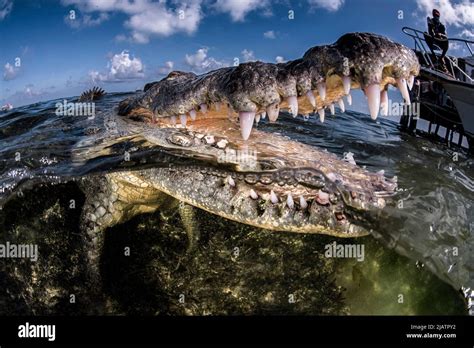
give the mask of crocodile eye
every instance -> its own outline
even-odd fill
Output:
[[[191,147],[194,143],[194,138],[191,136],[186,134],[178,133],[172,133],[166,140],[172,144],[184,147]]]

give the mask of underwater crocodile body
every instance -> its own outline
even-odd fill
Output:
[[[342,36],[335,44],[310,48],[301,59],[278,64],[253,62],[216,70],[199,76],[192,73],[172,72],[160,81],[147,84],[142,92],[121,102],[111,121],[121,135],[139,136],[155,146],[178,156],[166,160],[166,165],[136,170],[124,170],[83,177],[81,182],[86,198],[82,216],[91,274],[98,279],[104,229],[143,213],[172,208],[186,216],[190,211],[185,206],[193,206],[234,221],[270,230],[325,234],[340,237],[355,237],[370,233],[370,224],[393,196],[397,187],[396,178],[386,178],[383,173],[372,173],[350,161],[339,159],[335,155],[276,134],[252,128],[267,116],[270,122],[276,122],[281,109],[287,109],[292,116],[317,114],[323,123],[326,109],[333,113],[336,102],[344,112],[343,97],[351,104],[350,89],[362,88],[367,98],[372,119],[387,112],[387,91],[389,84],[398,87],[405,100],[409,102],[408,90],[419,72],[418,60],[411,50],[384,37],[366,33],[352,33]],[[85,93],[85,99],[93,99],[104,92]],[[191,162],[179,161],[185,157]]]

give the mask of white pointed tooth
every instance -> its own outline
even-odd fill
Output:
[[[289,105],[289,113],[294,117],[296,117],[298,113],[298,104],[297,97],[295,96],[291,96],[286,99]]]
[[[340,100],[339,98],[338,105],[342,113],[346,112],[345,111],[345,107],[343,99],[341,98]]]
[[[335,115],[335,109],[334,104],[330,104],[329,107],[329,108],[331,115]]]
[[[287,202],[286,202],[288,207],[291,209],[295,208],[294,207],[294,202],[293,198],[291,194],[288,194],[287,198]]]
[[[368,105],[371,117],[374,120],[376,120],[379,112],[380,106],[380,85],[376,83],[372,84],[365,88],[365,93],[367,97],[368,101]]]
[[[231,119],[233,117],[234,111],[230,104],[227,104],[227,106],[228,118]]]
[[[177,118],[175,117],[177,116],[171,116],[170,119],[172,125],[176,125]]]
[[[251,188],[249,196],[253,199],[255,200],[258,199],[258,194],[252,189]]]
[[[410,104],[410,98],[408,90],[406,80],[403,78],[401,78],[397,80],[397,86],[400,91],[403,98],[407,104]]]
[[[351,80],[350,76],[343,76],[342,79],[343,84],[344,92],[346,95],[349,94],[351,87]]]
[[[322,82],[317,84],[317,89],[320,97],[322,101],[324,101],[326,97],[326,83],[324,82]]]
[[[381,90],[380,101],[380,106],[381,110],[380,112],[382,116],[387,116],[388,114],[388,95],[387,90],[383,90],[382,92]]]
[[[219,103],[221,102],[217,102],[214,104],[215,108],[216,111],[220,111],[221,104]]]
[[[352,98],[351,94],[348,94],[346,97],[347,101],[349,105],[352,105]]]
[[[415,76],[414,75],[410,75],[410,76],[407,81],[408,88],[411,90],[412,90],[415,78]]]
[[[196,112],[194,109],[189,112],[189,114],[192,121],[193,119],[193,122],[196,118]]]
[[[266,113],[267,115],[266,111],[263,111],[261,114],[261,119],[265,119],[266,117]]]
[[[200,104],[200,111],[205,114],[206,113],[207,113],[208,108],[207,104],[203,103],[204,104]]]
[[[276,122],[277,119],[279,114],[279,105],[278,103],[274,103],[268,106],[266,111],[268,115],[270,122]]]
[[[253,125],[255,117],[255,112],[239,112],[240,127],[241,133],[243,140],[247,140],[249,137],[252,130]]]
[[[303,196],[300,196],[299,200],[301,209],[306,209],[308,207],[308,203],[307,202]]]
[[[260,116],[261,118],[260,114],[256,114],[255,117],[255,123],[258,124],[260,120]]]
[[[278,198],[274,192],[275,191],[271,190],[270,197],[270,199],[273,204],[277,204],[279,202]]]
[[[325,110],[323,109],[319,109],[318,112],[321,124],[322,122],[323,124],[325,117]]]
[[[180,116],[179,114],[180,123],[185,127],[187,123],[187,118],[185,114],[181,114]]]
[[[228,176],[227,179],[229,185],[233,187],[235,187],[235,183],[234,179],[230,176]]]
[[[314,109],[316,106],[316,100],[314,94],[312,90],[309,90],[306,94],[306,98],[307,96],[308,100],[313,107]]]

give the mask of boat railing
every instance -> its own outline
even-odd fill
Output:
[[[430,67],[432,69],[437,70],[431,58],[430,51],[426,42],[425,38],[425,32],[413,28],[407,27],[403,27],[402,31],[407,35],[413,38],[415,46],[415,51],[421,52],[420,53],[426,66]],[[463,69],[459,67],[457,58],[452,58],[446,55],[445,57],[450,63],[451,72],[453,77],[456,76],[455,71],[456,71],[463,75],[469,83],[474,83],[474,79],[467,74]],[[464,44],[472,56],[474,56],[473,50],[474,46],[474,41],[457,38],[449,38],[448,41],[450,43],[455,42]],[[435,55],[438,56],[438,55],[435,51]],[[434,45],[440,49],[441,50],[438,46]]]

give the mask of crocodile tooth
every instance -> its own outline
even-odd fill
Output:
[[[352,98],[351,94],[348,94],[346,97],[347,101],[349,105],[352,105]]]
[[[234,111],[230,104],[227,104],[227,108],[228,116],[229,119],[233,119],[232,118],[234,114]]]
[[[187,122],[187,118],[186,115],[182,114],[180,115],[179,116],[180,122],[182,125],[182,126],[186,127]]]
[[[258,194],[252,189],[251,188],[249,196],[253,199],[255,200],[258,199]]]
[[[368,100],[368,105],[371,117],[374,120],[378,119],[377,118],[380,107],[380,85],[378,84],[372,84],[365,88],[365,92]]]
[[[348,95],[350,91],[351,87],[351,80],[350,76],[344,76],[343,75],[342,80],[344,91],[345,94]]]
[[[177,116],[171,116],[170,119],[172,125],[176,125],[177,118],[175,117]]]
[[[323,124],[325,117],[325,112],[324,108],[320,109],[319,108],[318,112],[321,124],[322,122]]]
[[[326,97],[326,83],[324,82],[322,82],[317,84],[317,89],[320,97],[322,101],[324,101]]]
[[[208,110],[207,104],[204,103],[200,105],[200,111],[205,114],[206,112],[207,114],[207,108]]]
[[[298,113],[298,104],[297,97],[295,96],[291,96],[286,98],[289,105],[289,113],[294,117],[296,117]]]
[[[382,116],[387,116],[388,114],[388,95],[387,90],[382,90],[380,96],[380,106],[381,110],[380,112]]]
[[[206,144],[210,144],[211,145],[215,143],[215,139],[213,135],[207,135],[204,137],[204,141],[205,139]]]
[[[279,202],[278,198],[274,192],[275,191],[271,190],[270,197],[271,201],[273,204],[277,204]]]
[[[270,122],[276,122],[277,119],[279,114],[279,104],[277,103],[273,103],[268,106],[266,111],[268,115]]]
[[[248,140],[249,137],[252,130],[253,124],[255,117],[255,112],[239,112],[239,116],[241,133],[243,140]]]
[[[291,209],[295,208],[294,207],[294,202],[293,198],[291,194],[288,194],[287,198],[287,202],[286,202],[288,207]]]
[[[228,142],[226,139],[222,139],[220,140],[216,143],[217,147],[223,149],[227,146]]]
[[[263,111],[261,114],[261,119],[265,119],[266,117],[266,111]]]
[[[334,104],[330,104],[329,107],[329,108],[331,115],[335,115],[335,109]]]
[[[403,98],[407,104],[410,104],[410,98],[407,86],[407,83],[405,79],[403,78],[401,78],[397,80],[397,86],[400,91]]]
[[[306,96],[308,99],[310,103],[313,107],[314,109],[316,106],[316,100],[314,94],[312,90],[309,90],[306,94]]]
[[[233,178],[229,175],[227,178],[228,184],[233,187],[235,187],[235,182]]]
[[[319,191],[316,197],[315,198],[318,203],[322,205],[330,204],[329,203],[329,194],[320,190]]]
[[[196,112],[193,108],[189,113],[191,120],[193,120],[193,122],[196,118]]]
[[[410,76],[407,81],[408,88],[411,90],[412,90],[415,78],[415,76],[414,75],[410,75]]]
[[[300,196],[299,199],[301,209],[306,209],[308,207],[308,203],[307,202],[303,196]]]
[[[260,120],[261,117],[260,114],[256,114],[255,117],[255,123],[258,124]]]
[[[345,107],[343,99],[342,98],[338,100],[338,105],[342,113],[346,112],[345,111]]]

